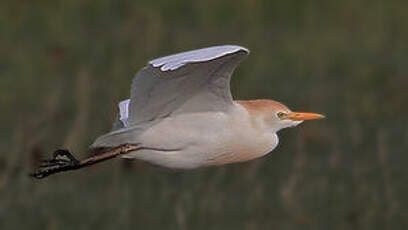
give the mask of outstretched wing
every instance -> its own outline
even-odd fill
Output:
[[[129,126],[137,125],[144,122],[163,118],[174,114],[200,112],[203,111],[224,111],[233,103],[230,91],[230,82],[231,74],[239,63],[249,52],[247,49],[239,46],[226,45],[206,48],[180,53],[156,59],[149,62],[149,64],[138,72],[132,82],[128,121]]]
[[[205,111],[226,111],[233,103],[229,85],[232,72],[243,58],[250,52],[243,47],[227,45],[228,46],[218,46],[185,52],[153,60],[145,67],[138,72],[133,80],[131,90],[131,98],[127,100],[122,101],[119,105],[120,112],[115,122],[111,132],[97,138],[90,148],[110,147],[117,146],[128,143],[135,143],[137,136],[153,122],[157,122],[162,118],[176,114],[200,112]]]

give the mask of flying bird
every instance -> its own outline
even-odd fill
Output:
[[[119,103],[119,113],[111,131],[97,138],[90,147],[91,156],[82,160],[78,160],[67,150],[62,149],[55,151],[52,158],[43,162],[37,170],[31,175],[37,178],[43,178],[49,175],[59,172],[78,169],[109,159],[119,156],[123,158],[136,159],[146,161],[156,165],[174,169],[192,169],[247,161],[264,156],[276,148],[278,144],[277,132],[284,128],[296,126],[306,120],[321,119],[323,115],[315,113],[306,113],[294,112],[282,103],[270,99],[248,100],[233,100],[230,90],[230,81],[232,73],[239,63],[249,54],[249,50],[243,47],[231,45],[224,45],[205,48],[184,52],[152,60],[145,67],[138,71],[132,82],[130,98]]]

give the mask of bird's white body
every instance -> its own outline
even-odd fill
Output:
[[[205,112],[182,114],[173,117],[169,117],[154,125],[140,134],[136,141],[142,143],[143,149],[123,155],[124,158],[134,158],[144,160],[154,164],[171,168],[188,169],[206,166],[246,161],[263,156],[273,150],[278,145],[278,136],[271,130],[263,130],[264,127],[260,122],[253,119],[245,108],[237,102],[226,112]]]
[[[185,52],[153,60],[145,67],[138,72],[132,83],[130,99],[123,101],[119,104],[120,112],[112,131],[96,139],[90,148],[95,149],[116,148],[120,146],[129,145],[138,146],[137,150],[122,155],[122,157],[138,159],[169,168],[188,169],[246,161],[263,156],[273,150],[278,144],[277,133],[280,129],[297,125],[304,120],[323,118],[320,114],[300,113],[292,112],[281,103],[271,100],[234,101],[231,95],[229,85],[231,75],[235,68],[249,52],[246,48],[235,46],[218,46]]]

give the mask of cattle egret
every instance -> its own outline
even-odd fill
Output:
[[[138,72],[132,82],[130,98],[119,103],[119,114],[110,132],[97,138],[90,148],[92,156],[83,160],[79,161],[66,150],[56,150],[52,159],[44,161],[38,170],[31,175],[37,178],[42,178],[57,172],[78,169],[118,156],[125,158],[137,159],[168,168],[177,169],[192,169],[209,166],[221,165],[238,162],[242,162],[261,157],[275,149],[278,144],[277,132],[284,128],[296,126],[306,120],[320,119],[325,116],[314,113],[306,113],[292,112],[288,107],[274,100],[233,100],[230,91],[230,78],[237,65],[249,54],[249,50],[243,47],[230,45],[226,45],[200,49],[176,54],[152,60],[142,69]]]

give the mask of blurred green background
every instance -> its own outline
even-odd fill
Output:
[[[408,112],[408,1],[377,0],[309,1],[299,0],[277,1],[262,0],[152,1],[87,1],[81,0],[36,2],[20,0],[0,2],[0,122],[0,229],[295,229],[408,229],[408,170],[405,165],[408,160],[408,126],[406,120]],[[27,175],[40,160],[49,156],[56,148],[68,148],[81,157],[85,157],[88,145],[98,136],[108,131],[114,119],[118,101],[128,98],[130,83],[136,71],[153,58],[182,51],[220,44],[243,45],[251,50],[251,54],[236,70],[231,84],[234,97],[238,99],[272,98],[285,103],[295,110],[325,113],[327,119],[317,122],[308,122],[296,128],[281,131],[279,148],[265,157],[246,163],[182,172],[175,172],[153,167],[142,162],[117,159],[80,171],[61,174],[41,180],[30,179]]]

